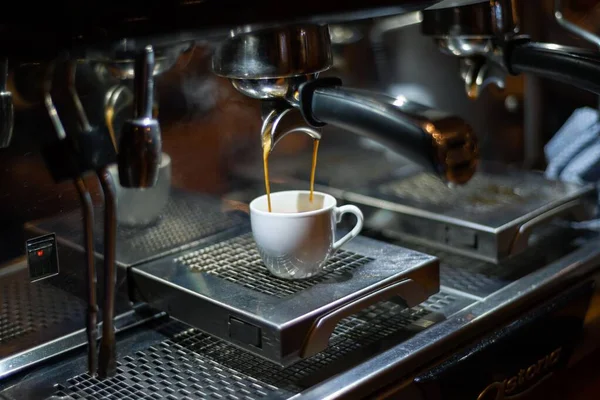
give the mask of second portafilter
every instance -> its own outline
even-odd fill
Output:
[[[153,76],[154,64],[154,54],[152,46],[146,46],[139,54],[136,59],[134,77],[134,118],[126,121],[123,125],[119,146],[118,159],[119,177],[121,186],[128,188],[142,188],[155,186],[158,178],[162,144],[160,128],[157,120],[153,118],[153,100],[154,80]]]
[[[401,96],[396,98],[363,90],[344,88],[339,78],[319,78],[319,74],[332,66],[331,45],[328,26],[304,24],[242,33],[226,39],[217,49],[213,57],[213,70],[218,75],[229,78],[236,89],[249,97],[276,103],[278,107],[297,108],[307,123],[314,127],[331,124],[379,142],[391,150],[434,172],[447,182],[463,184],[468,181],[475,172],[478,155],[476,139],[469,125],[460,118],[413,102]]]

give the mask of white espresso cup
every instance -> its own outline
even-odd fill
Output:
[[[305,279],[319,274],[330,257],[342,246],[359,234],[363,226],[364,217],[360,209],[352,205],[336,206],[336,199],[330,195],[314,191],[314,197],[311,203],[309,191],[283,191],[271,193],[272,212],[268,212],[268,202],[266,194],[255,199],[250,204],[251,228],[260,255],[268,270],[274,275],[283,279]],[[351,231],[337,241],[335,239],[336,224],[340,222],[342,215],[347,213],[354,214],[358,221]]]

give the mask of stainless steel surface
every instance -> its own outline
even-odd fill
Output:
[[[467,58],[461,59],[461,76],[465,84],[465,91],[469,98],[474,99],[479,98],[485,88],[492,84],[501,89],[505,88],[506,75],[504,71],[496,66],[476,57],[474,58]]]
[[[134,114],[133,119],[126,121],[123,126],[119,146],[118,160],[120,184],[124,187],[139,188],[152,187],[157,183],[162,144],[160,127],[157,120],[153,119],[153,111],[154,79],[152,73],[155,63],[153,46],[147,46],[138,55],[135,66],[134,95]]]
[[[232,79],[231,82],[234,88],[243,94],[253,99],[268,100],[274,100],[283,99],[292,105],[298,106],[299,94],[299,86],[314,79],[314,75],[301,75],[296,77],[278,78],[252,79]]]
[[[468,181],[476,169],[478,154],[477,140],[469,125],[460,118],[430,108],[409,100],[403,96],[396,98],[363,90],[341,88],[341,82],[334,79],[314,81],[317,73],[331,63],[330,42],[327,26],[299,25],[299,26],[276,28],[258,32],[241,33],[222,43],[213,56],[213,69],[217,74],[230,78],[235,88],[249,97],[259,99],[280,100],[289,107],[299,108],[308,123],[314,126],[329,124],[372,139],[379,142],[394,152],[440,175],[444,180],[461,184]],[[310,48],[311,59],[305,56]],[[303,40],[297,41],[298,34]]]
[[[397,382],[399,377],[408,375],[415,370],[416,366],[430,361],[441,353],[455,350],[456,346],[471,339],[475,333],[483,329],[486,324],[493,324],[500,317],[510,315],[518,317],[518,308],[530,305],[542,296],[555,293],[569,284],[586,279],[592,279],[590,274],[599,275],[600,256],[597,237],[592,237],[586,241],[576,250],[545,266],[540,266],[537,270],[507,286],[484,299],[473,303],[441,322],[387,351],[377,355],[348,371],[312,387],[296,398],[305,399],[326,399],[357,398],[371,394],[374,387],[382,387],[393,382]]]
[[[131,268],[129,277],[136,290],[136,297],[157,309],[168,311],[175,318],[224,339],[245,350],[281,365],[290,365],[302,357],[312,325],[325,316],[331,321],[338,321],[344,315],[340,307],[353,303],[352,312],[370,305],[369,297],[387,286],[391,291],[383,294],[404,294],[410,303],[423,301],[438,291],[438,261],[429,256],[358,236],[345,246],[344,250],[336,254],[325,268],[324,274],[311,279],[296,281],[281,280],[270,275],[262,263],[251,235],[247,233],[193,249],[174,258],[165,258]],[[254,343],[235,337],[230,327],[232,319],[241,322],[246,330],[253,331],[259,336]],[[404,286],[388,286],[408,279],[415,281]],[[317,336],[330,334],[327,328],[320,331],[317,326]],[[326,338],[319,337],[320,344]]]
[[[2,347],[2,359],[13,352],[15,347],[19,347],[21,343],[29,341],[30,346],[34,346],[35,337],[47,329],[54,329],[58,327],[62,330],[68,332],[69,323],[84,326],[86,307],[83,301],[45,282],[30,284],[24,262],[16,271],[4,271],[7,267],[2,267],[2,289],[0,293],[2,309],[1,317],[0,342],[7,345]],[[8,345],[13,340],[13,346]],[[64,323],[64,327],[59,326]]]
[[[410,380],[411,374],[461,347],[543,298],[561,291],[565,285],[599,273],[598,238],[583,234],[573,243],[559,231],[543,247],[536,232],[554,219],[579,213],[597,200],[593,189],[533,182],[522,171],[524,188],[509,180],[498,185],[516,191],[517,196],[487,187],[479,180],[455,197],[443,188],[400,187],[412,172],[409,168],[383,167],[384,154],[368,159],[360,148],[346,164],[321,157],[316,179],[331,186],[343,202],[356,202],[381,222],[376,229],[394,238],[398,231],[411,237],[402,246],[441,258],[439,283],[433,257],[407,260],[426,264],[422,269],[403,270],[407,252],[371,240],[340,254],[323,279],[292,283],[277,282],[265,272],[249,242],[235,242],[248,229],[243,216],[222,213],[220,202],[176,191],[159,218],[143,226],[122,226],[103,243],[91,239],[92,218],[87,197],[87,238],[81,225],[80,210],[70,211],[69,194],[60,187],[45,191],[43,175],[27,161],[35,146],[27,137],[2,169],[6,180],[27,187],[27,195],[19,197],[9,184],[3,192],[18,207],[2,207],[7,214],[17,209],[21,219],[9,218],[13,226],[28,219],[34,209],[54,203],[34,218],[63,213],[28,226],[29,234],[58,233],[62,271],[43,285],[32,319],[41,326],[0,342],[0,372],[0,399],[45,398],[53,393],[64,398],[266,398],[358,398],[397,380]],[[171,66],[178,57],[162,56],[162,45],[197,39],[200,52],[233,40],[272,35],[255,57],[288,72],[300,61],[305,66],[324,64],[306,52],[304,61],[294,52],[285,53],[287,65],[281,63],[282,34],[289,21],[328,24],[346,7],[351,18],[403,12],[429,5],[434,1],[306,2],[287,13],[273,2],[255,1],[229,10],[218,2],[176,1],[134,11],[129,4],[111,5],[80,4],[50,25],[71,27],[58,35],[28,12],[4,16],[2,46],[11,61],[56,59],[57,49],[69,49],[69,55],[98,67],[78,82],[82,101],[64,105],[57,73],[53,95],[66,132],[59,120],[48,88],[45,102],[59,139],[73,139],[71,122],[66,118],[73,104],[85,132],[100,120],[95,96],[118,79],[133,78],[133,55],[149,43],[155,47],[155,65],[146,73],[150,77]],[[86,374],[84,314],[94,311],[69,294],[58,313],[78,307],[77,325],[67,318],[42,325],[67,291],[80,292],[89,282],[81,250],[88,248],[87,265],[104,258],[103,281],[118,278],[118,295],[132,289],[132,298],[146,300],[173,315],[229,339],[221,340],[183,324],[147,325],[119,336],[119,353],[116,375],[102,380]],[[471,14],[448,13],[456,37],[437,37],[444,47],[459,55],[485,55],[498,62],[499,51],[489,43],[516,32],[517,17],[504,15],[513,1],[480,2],[490,10],[483,23]],[[300,107],[301,83],[312,83],[318,71],[282,79],[278,76],[234,79],[236,89],[254,98],[284,100],[289,107]],[[228,134],[218,137],[219,146],[241,148],[241,133],[249,124],[229,118],[232,103],[215,90],[213,104],[219,104],[218,127]],[[432,86],[442,87],[450,101],[459,101],[451,86],[436,80],[436,69],[447,69],[449,63],[420,59],[406,45],[393,42],[386,45],[388,53],[404,47],[401,70],[417,70],[410,59],[437,67],[423,70]],[[491,70],[491,63],[464,65],[463,78],[469,95],[477,98],[488,83],[503,84],[503,76]],[[357,57],[356,48],[336,47],[336,69],[361,71],[350,79],[367,88],[373,84],[365,73],[369,49]],[[18,327],[26,317],[32,283],[22,292],[2,289],[4,283],[16,281],[0,275],[0,299],[13,305],[8,324]],[[163,132],[169,132],[177,174],[187,146],[193,154],[192,138],[183,136],[162,109]],[[195,91],[189,82],[199,77],[179,65],[174,75],[162,77],[170,90],[179,83],[198,97],[208,96],[205,88]],[[273,348],[290,356],[286,362],[305,357],[285,369],[247,351],[251,347]],[[287,179],[284,184],[308,184],[309,157],[293,166],[289,156],[285,161],[298,180]],[[31,111],[34,118],[19,116],[17,123],[28,122],[41,138],[48,138],[32,104],[14,103]],[[116,330],[144,320],[131,311],[115,321]],[[175,184],[205,188],[211,184],[183,175],[174,178]],[[382,84],[395,102],[407,102],[401,91]],[[221,157],[212,163],[203,158],[199,167],[202,171],[226,164]],[[441,285],[441,292],[411,310],[402,303],[415,304]],[[463,6],[474,1],[443,1],[438,8]],[[390,260],[382,274],[370,274],[382,258]],[[196,125],[218,120],[208,115],[191,117]],[[502,130],[503,141],[519,143],[516,133]],[[109,108],[118,113],[120,97],[110,95]],[[105,311],[108,331],[114,315],[108,306]],[[491,34],[464,35],[489,26]],[[258,344],[251,341],[255,328],[261,328]],[[173,110],[179,106],[172,98],[162,98]],[[342,115],[343,123],[356,129],[357,123]],[[440,98],[416,89],[415,96]],[[427,102],[430,114],[442,105]],[[242,324],[245,335],[231,339]],[[386,132],[403,135],[404,130],[386,128]],[[21,27],[21,14],[32,32]],[[394,81],[394,70],[381,77]],[[85,277],[80,281],[68,275],[75,272]],[[421,249],[412,244],[416,241],[429,243]],[[246,42],[245,51],[261,43]],[[28,180],[24,170],[41,179]],[[113,293],[100,298],[110,304]],[[36,198],[25,206],[22,197]],[[348,44],[341,34],[334,41]],[[284,171],[272,163],[272,172]],[[244,338],[246,345],[230,343]],[[82,111],[88,105],[89,121]],[[485,182],[496,182],[483,173]],[[328,97],[327,89],[316,96]],[[120,267],[114,274],[115,257]],[[101,48],[96,59],[93,47]]]
[[[366,308],[383,301],[397,296],[405,302],[407,307],[413,307],[421,303],[426,296],[422,287],[411,279],[407,279],[402,281],[391,284],[350,302],[317,319],[308,335],[304,346],[301,351],[301,358],[306,358],[317,354],[327,349],[331,337],[338,323],[343,319],[359,312]]]
[[[223,204],[219,199],[206,195],[173,189],[166,207],[158,221],[154,225],[143,227],[128,227],[118,226],[117,233],[116,262],[121,268],[149,261],[193,247],[209,237],[239,229],[249,224],[246,217],[238,213],[222,211]],[[79,212],[70,212],[57,217],[27,224],[28,235],[37,236],[49,232],[55,232],[60,243],[80,254],[84,250]],[[103,259],[103,243],[98,239],[95,244],[95,254],[98,261]],[[95,230],[102,231],[102,209],[96,209]]]
[[[597,236],[579,239],[576,249],[548,264],[537,265],[526,275],[484,298],[470,299],[455,291],[441,292],[419,307],[407,309],[390,302],[380,303],[340,323],[327,351],[283,369],[210,336],[174,323],[152,329],[122,340],[126,352],[121,355],[117,376],[102,382],[81,372],[85,369],[82,358],[74,359],[28,376],[8,387],[2,393],[7,399],[28,398],[34,400],[52,395],[76,398],[137,398],[209,398],[218,394],[224,397],[323,399],[360,398],[369,396],[378,388],[410,378],[413,373],[440,356],[451,352],[467,343],[497,320],[517,316],[517,308],[527,307],[540,298],[598,271],[600,256]]]
[[[483,90],[492,83],[501,89],[505,89],[505,78],[507,74],[502,56],[503,52],[502,47],[503,41],[509,39],[519,32],[519,18],[516,11],[514,0],[500,0],[459,6],[437,7],[424,11],[423,16],[422,32],[426,35],[433,37],[441,51],[446,54],[462,58],[461,63],[461,76],[465,83],[465,89],[468,96],[473,99],[478,98]]]
[[[60,59],[57,59],[52,61],[46,66],[43,81],[43,87],[44,105],[53,126],[57,139],[62,140],[66,139],[66,132],[60,119],[51,94],[56,64]],[[60,60],[63,60],[62,56]]]
[[[375,389],[403,380],[441,355],[450,353],[493,325],[495,320],[518,316],[517,309],[526,308],[539,299],[594,273],[598,274],[600,259],[597,235],[575,238],[574,247],[548,264],[522,260],[529,272],[483,298],[465,295],[456,290],[444,288],[426,302],[412,309],[390,302],[379,303],[339,323],[326,351],[283,369],[218,339],[174,322],[145,330],[122,339],[118,369],[115,377],[102,381],[85,374],[85,361],[81,357],[68,359],[59,365],[55,364],[10,383],[1,394],[8,399],[47,399],[50,395],[78,398],[195,398],[227,397],[234,398],[286,398],[315,399],[362,398],[370,395]]]
[[[585,40],[599,47],[600,47],[600,37],[597,35],[582,28],[578,25],[572,22],[565,18],[563,14],[564,10],[563,1],[561,0],[554,0],[554,16],[556,21],[564,28],[568,31]]]
[[[429,244],[456,254],[461,254],[488,262],[497,263],[522,253],[532,241],[527,239],[544,225],[550,224],[562,218],[569,220],[584,220],[593,216],[596,205],[596,191],[593,185],[581,185],[546,180],[541,173],[508,168],[491,163],[482,164],[478,173],[464,186],[449,187],[432,175],[405,164],[389,162],[377,152],[324,148],[319,159],[320,168],[316,175],[316,184],[320,186],[318,190],[331,194],[341,202],[358,205],[366,216],[365,226],[393,238],[401,237],[415,243]],[[294,157],[286,156],[278,159],[275,152],[270,160],[271,178],[280,184],[279,190],[308,186],[309,178],[305,171],[309,164],[308,153]],[[242,164],[236,172],[237,176],[248,181],[249,187],[231,195],[242,201],[249,201],[263,191],[261,170]]]
[[[0,148],[8,147],[11,142],[13,133],[14,123],[14,108],[12,94],[11,92],[7,90],[8,72],[8,59],[2,59],[0,62]]]
[[[93,204],[91,196],[83,178],[79,176],[74,179],[80,200],[83,216],[83,238],[85,245],[86,276],[87,306],[86,332],[88,340],[88,373],[95,374],[98,360],[97,353],[97,343],[98,332],[97,328],[98,310],[96,291],[97,278],[96,274],[94,254],[94,221]],[[67,87],[76,110],[80,131],[76,134],[88,133],[92,133],[92,129],[86,115],[75,87],[76,69],[76,65],[74,61],[68,62],[67,79]]]
[[[133,80],[135,77],[135,63],[136,53],[142,50],[144,41],[140,41],[123,39],[116,42],[112,47],[111,52],[88,51],[83,61],[91,63],[97,75],[103,80],[107,80],[109,76],[121,80]],[[191,41],[163,46],[153,46],[155,57],[155,61],[150,70],[152,75],[156,76],[161,74],[173,67],[182,53],[188,50],[192,45]]]
[[[243,79],[260,80],[273,78],[278,79],[306,75],[313,75],[328,69],[332,64],[329,29],[327,25],[288,25],[276,29],[256,31],[235,35],[221,43],[213,55],[213,70],[217,75],[233,79]]]
[[[139,227],[146,227],[153,224],[158,220],[169,201],[169,197],[171,192],[172,170],[172,165],[170,156],[163,152],[161,156],[157,181],[154,187],[146,188],[128,188],[122,187],[119,183],[119,176],[118,167],[114,165],[109,166],[109,170],[115,182],[116,195],[117,201],[117,220],[120,226],[132,228]]]
[[[30,283],[25,260],[17,260],[14,264],[3,265],[0,269],[0,367],[0,387],[4,386],[4,379],[18,372],[76,348],[84,348],[88,339],[86,331],[87,315],[87,306],[85,301],[69,293],[69,286],[75,283],[70,279],[59,281],[56,277],[33,283]],[[119,303],[119,315],[116,320],[116,330],[120,331],[128,327],[153,319],[157,313],[149,312],[134,312],[123,304]],[[87,350],[83,367],[87,372],[88,366]],[[81,267],[81,259],[78,259],[78,267]]]
[[[103,318],[102,336],[98,359],[98,375],[102,378],[113,376],[116,371],[116,343],[114,326],[116,287],[117,283],[116,258],[116,238],[117,222],[116,213],[117,202],[115,190],[115,184],[108,168],[105,168],[98,172],[98,178],[100,182],[104,196],[104,241],[103,245],[104,271],[104,295]]]
[[[345,200],[354,204],[371,207],[374,211],[383,210],[380,217],[386,221],[379,229],[390,235],[421,243],[426,243],[450,251],[483,260],[496,263],[522,252],[527,246],[527,236],[543,222],[550,222],[560,217],[571,219],[589,218],[594,214],[596,193],[593,185],[582,186],[546,180],[541,174],[487,166],[487,171],[479,172],[468,185],[451,189],[425,173],[414,174],[397,181],[376,185],[371,189],[353,189],[342,194]]]
[[[526,276],[540,268],[540,266],[547,265],[567,255],[577,248],[578,231],[567,228],[552,226],[539,233],[534,245],[530,247],[517,257],[500,263],[492,263],[478,260],[425,245],[420,245],[401,240],[393,241],[396,244],[436,256],[440,259],[440,283],[445,290],[452,289],[480,299],[485,298]]]
[[[96,275],[94,249],[94,220],[93,203],[88,189],[83,179],[79,178],[75,182],[76,187],[80,198],[84,228],[83,237],[85,245],[86,278],[88,296],[87,299],[87,308],[86,329],[88,349],[88,373],[94,375],[96,371],[97,361],[97,347],[96,343],[98,335],[97,324],[98,309],[96,291],[97,278]]]
[[[326,351],[285,369],[240,350],[223,341],[181,324],[173,322],[122,340],[122,345],[126,350],[120,357],[117,376],[101,381],[81,372],[81,360],[74,360],[64,364],[62,368],[39,373],[14,385],[2,393],[10,399],[20,395],[33,400],[53,395],[95,399],[104,398],[132,398],[153,399],[161,396],[169,399],[182,398],[202,399],[223,397],[232,399],[287,398],[306,390],[310,387],[350,368],[397,343],[414,336],[473,301],[458,296],[440,294],[424,305],[409,309],[392,302],[382,302],[344,320],[337,326],[330,345]]]
[[[270,145],[269,153],[273,151],[278,142],[288,135],[294,133],[303,133],[316,140],[321,140],[321,132],[307,126],[294,126],[287,129],[281,129],[280,125],[283,119],[290,113],[298,113],[298,110],[291,108],[286,108],[284,109],[273,109],[264,119],[260,134],[263,148],[266,145]],[[266,140],[265,135],[269,135],[269,141]]]
[[[423,11],[423,34],[443,39],[450,37],[457,39],[461,38],[465,40],[474,39],[474,44],[478,43],[481,38],[501,37],[517,33],[519,29],[519,18],[517,14],[514,0],[496,0],[490,2],[486,1],[464,2],[459,3],[445,2],[440,3]],[[471,49],[466,48],[466,55],[472,54]]]
[[[75,61],[69,60],[67,63],[67,88],[75,109],[76,118],[77,118],[80,130],[84,132],[91,132],[93,128],[91,126],[88,119],[76,89],[76,77],[77,65]]]
[[[133,102],[133,93],[127,86],[120,84],[110,87],[105,96],[104,108],[105,118],[105,123],[111,137],[114,148],[118,150],[118,144],[117,137],[114,126],[115,124],[115,116],[119,114],[122,110]]]
[[[600,36],[591,32],[590,32],[565,18],[563,14],[564,9],[562,0],[554,0],[554,16],[557,23],[562,27],[568,31],[581,38],[595,45],[600,49]],[[598,107],[600,108],[600,102]]]

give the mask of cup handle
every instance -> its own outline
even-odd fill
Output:
[[[333,252],[337,251],[338,249],[349,241],[354,238],[359,234],[363,227],[364,218],[363,214],[359,208],[353,205],[343,205],[343,206],[335,208],[335,213],[336,223],[341,222],[341,219],[344,214],[349,213],[355,215],[357,219],[357,223],[351,231],[333,244]]]

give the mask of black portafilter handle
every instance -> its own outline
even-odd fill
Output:
[[[591,50],[546,43],[531,42],[527,36],[510,40],[504,47],[504,61],[509,72],[514,75],[521,73],[531,74],[567,84],[595,93],[600,95],[600,52]]]
[[[136,58],[134,76],[134,118],[126,121],[123,125],[119,146],[118,161],[119,178],[121,186],[128,188],[138,188],[153,187],[158,180],[162,143],[160,128],[158,121],[153,118],[153,73],[155,60],[153,48],[147,45]]]
[[[330,124],[369,138],[385,146],[390,150],[435,173],[445,181],[458,184],[466,183],[475,173],[478,159],[478,148],[476,138],[468,124],[460,118],[411,101],[401,96],[396,98],[368,91],[341,87],[342,81],[337,78],[323,78],[307,82],[300,87],[300,96],[301,110],[307,122],[314,126]]]

